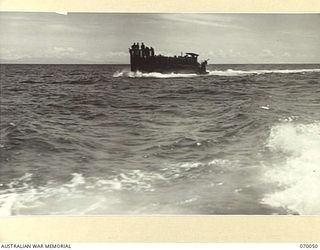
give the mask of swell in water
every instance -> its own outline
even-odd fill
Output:
[[[205,76],[187,75],[161,74],[125,73],[122,65],[5,65],[1,77],[2,89],[0,159],[0,215],[52,214],[264,214],[319,214],[319,123],[320,119],[319,106],[319,65],[209,65],[210,74]]]
[[[5,216],[19,214],[41,214],[43,210],[48,214],[97,214],[120,213],[129,205],[131,214],[148,213],[161,213],[161,210],[179,213],[174,203],[170,208],[153,207],[149,204],[140,204],[141,200],[136,198],[135,207],[131,203],[133,199],[125,195],[119,195],[123,192],[128,192],[130,197],[134,193],[144,193],[143,198],[147,200],[148,194],[153,194],[159,186],[165,186],[182,178],[186,178],[187,173],[192,175],[192,171],[202,171],[209,168],[215,169],[219,165],[224,172],[229,168],[233,169],[236,163],[225,159],[216,159],[208,162],[188,162],[164,166],[154,173],[137,169],[128,171],[108,177],[85,177],[80,173],[73,173],[69,181],[61,185],[55,182],[50,182],[42,186],[34,186],[33,181],[33,175],[29,173],[13,180],[6,185],[0,184],[3,189],[0,193],[0,216]],[[265,170],[262,176],[262,182],[275,186],[274,191],[265,194],[260,203],[273,207],[278,207],[293,213],[312,215],[320,214],[320,202],[319,198],[320,192],[320,122],[306,123],[307,124],[297,122],[294,117],[290,117],[271,127],[270,134],[264,146],[270,151],[271,155],[270,159],[261,163]],[[187,199],[175,202],[180,205],[191,203],[197,200],[198,195]],[[224,185],[222,181],[209,184],[218,187]],[[235,189],[234,192],[241,192],[241,189]]]
[[[266,181],[277,186],[277,191],[266,195],[261,202],[274,207],[281,207],[301,214],[310,215],[315,215],[320,214],[320,126],[320,122],[308,123],[309,124],[298,123],[292,118],[287,120],[272,127],[269,138],[266,145],[270,150],[276,159],[276,163],[265,163],[267,170],[264,177]]]
[[[112,77],[119,77],[140,78],[186,78],[206,76],[239,76],[254,75],[269,74],[273,73],[278,74],[286,74],[299,73],[316,72],[320,72],[320,69],[286,69],[264,70],[238,70],[229,69],[225,70],[208,70],[209,73],[205,75],[192,74],[174,73],[161,73],[157,72],[143,73],[139,71],[135,72],[129,71],[124,70],[115,72]]]

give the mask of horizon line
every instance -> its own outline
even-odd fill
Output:
[[[130,66],[130,64],[126,63],[1,63],[0,61],[0,65],[126,65]],[[218,63],[208,64],[208,66],[211,65],[299,65],[303,64],[306,65],[311,65],[320,64],[320,62],[316,62],[318,63]]]

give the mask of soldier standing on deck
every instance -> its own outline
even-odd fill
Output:
[[[137,54],[136,53],[136,44],[135,43],[131,46],[130,53],[133,55]]]
[[[137,45],[137,56],[141,57],[139,56],[141,56],[140,46],[138,42]]]
[[[152,46],[150,49],[150,56],[153,57],[154,57],[155,53],[154,55],[154,50]]]
[[[145,57],[145,46],[143,42],[142,41],[141,48],[141,56],[144,57]]]
[[[138,42],[136,44],[136,56],[140,57],[140,46]]]
[[[150,57],[150,51],[149,47],[145,47],[145,55],[146,57]]]

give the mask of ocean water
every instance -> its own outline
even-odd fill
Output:
[[[208,65],[209,74],[204,76],[189,74],[131,73],[126,65],[1,65],[1,92],[0,191],[0,215],[64,214],[68,215],[91,214],[101,215],[114,214],[300,214],[307,215],[320,214],[320,65]]]

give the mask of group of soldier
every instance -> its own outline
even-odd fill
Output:
[[[154,50],[151,46],[150,48],[145,46],[143,42],[140,47],[139,43],[135,43],[131,46],[130,53],[132,53],[134,56],[138,56],[143,58],[150,57],[154,57],[155,55]]]

